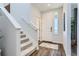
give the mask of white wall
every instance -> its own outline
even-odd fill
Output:
[[[63,22],[62,17],[62,15],[63,11],[62,13],[63,9],[62,7],[60,8],[54,9],[50,11],[43,13],[42,14],[42,40],[55,42],[56,43],[64,43],[62,42],[63,40],[63,24],[62,20]],[[54,31],[54,20],[55,12],[58,12],[58,34],[55,34]],[[51,30],[51,26],[52,28],[52,33]]]
[[[35,29],[34,29],[29,25],[31,22],[32,19],[33,21],[32,16],[32,8],[31,4],[25,3],[13,3],[15,4],[11,4],[10,8],[11,10],[11,14],[21,26],[24,31],[25,31],[27,37],[28,36],[29,37],[31,41],[33,41],[34,46],[37,46],[37,33]],[[28,22],[29,24],[27,24]]]
[[[33,7],[32,8],[32,18],[31,23],[33,23],[39,30],[39,22],[41,19],[41,13],[37,8]]]
[[[64,6],[63,12],[65,12],[65,31],[63,32],[64,36],[63,40],[64,38],[63,43],[63,44],[65,51],[66,55],[69,56],[71,55],[71,4],[64,4],[63,8]]]
[[[31,22],[37,29],[37,36],[38,40],[40,40],[40,36],[41,30],[40,29],[41,25],[40,27],[41,22],[40,24],[41,18],[41,13],[37,8],[33,6],[32,9],[32,18]]]
[[[26,3],[14,3],[10,4],[11,6],[10,7],[11,11],[11,15],[15,17],[13,18],[17,18],[15,19],[19,21],[24,18],[26,20],[24,21],[31,22],[32,17],[31,12],[32,12],[31,9],[32,8],[30,4]]]
[[[66,55],[67,53],[67,40],[66,29],[66,14],[65,16],[65,31],[63,33],[63,37],[64,35],[63,40],[63,45]],[[66,13],[67,11],[67,4],[64,4],[63,7],[63,13]]]

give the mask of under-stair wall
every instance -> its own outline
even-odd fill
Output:
[[[17,30],[22,27],[18,26],[20,25],[18,24],[17,23],[12,17],[12,16],[9,15],[7,11],[3,8],[0,8],[0,12],[1,16],[0,19],[1,17],[0,21],[0,25],[1,25],[0,29],[3,34],[3,38],[5,38],[1,41],[3,42],[2,47],[2,51],[3,55],[9,56],[13,56],[17,55],[17,48],[18,50],[17,46],[18,42],[17,43],[16,30]]]

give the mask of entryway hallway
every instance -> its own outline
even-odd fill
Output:
[[[2,54],[0,55],[5,56],[71,56],[71,11],[73,6],[71,7],[72,4],[68,3],[69,4],[59,3],[15,3],[7,4],[3,3],[5,4],[1,4],[0,9],[0,38],[1,36],[0,45],[0,49],[2,50]],[[78,48],[77,49],[78,51]]]

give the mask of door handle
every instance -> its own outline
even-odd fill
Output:
[[[52,32],[52,27],[50,27],[50,32]]]

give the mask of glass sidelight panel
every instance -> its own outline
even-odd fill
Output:
[[[57,34],[58,34],[58,13],[56,13],[54,17],[54,33]]]

